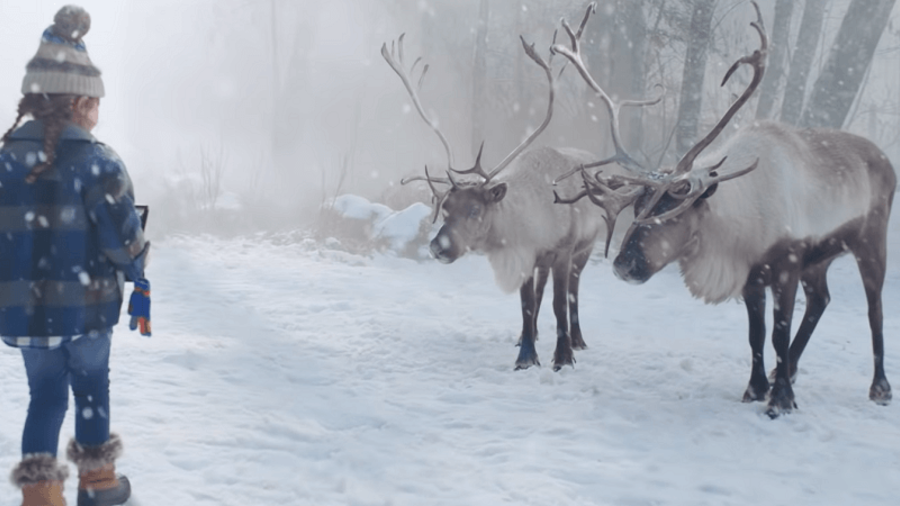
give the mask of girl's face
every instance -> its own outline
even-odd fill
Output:
[[[89,132],[95,127],[98,122],[99,116],[99,107],[100,99],[93,97],[79,97],[74,101],[72,106],[73,110],[73,116],[71,120]]]

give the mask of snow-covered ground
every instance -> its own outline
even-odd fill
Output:
[[[873,369],[864,295],[852,258],[839,259],[830,271],[832,302],[803,358],[795,389],[799,410],[773,421],[763,413],[765,405],[740,403],[751,367],[744,308],[738,301],[710,307],[690,297],[675,269],[667,269],[641,287],[615,280],[608,260],[594,260],[582,278],[582,324],[589,349],[576,353],[577,366],[553,373],[554,321],[547,301],[541,314],[539,352],[543,367],[513,372],[520,321],[517,295],[503,295],[495,285],[486,259],[471,255],[449,266],[383,255],[355,256],[302,241],[193,237],[156,240],[149,276],[153,284],[153,338],[142,338],[121,323],[115,337],[111,368],[113,425],[127,446],[118,468],[133,480],[135,506],[262,505],[626,505],[897,505],[900,479],[900,412],[897,405],[879,407],[866,399]],[[29,393],[17,350],[0,348],[0,469],[10,469],[19,458],[19,439]],[[900,218],[894,217],[890,249],[891,265],[884,293],[887,377],[900,389]],[[6,481],[0,484],[0,506],[18,506],[18,492]],[[61,446],[73,433],[71,413],[63,429]],[[75,504],[75,479],[65,487],[70,506]],[[774,366],[774,355],[767,345],[767,366]]]

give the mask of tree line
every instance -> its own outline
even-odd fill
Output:
[[[754,43],[755,34],[747,26],[756,16],[747,0],[596,0],[598,14],[591,21],[583,50],[590,68],[608,94],[622,98],[648,98],[656,84],[664,85],[667,94],[661,106],[622,113],[622,132],[626,145],[653,165],[684,153],[733,98],[730,89],[713,91],[728,65]],[[772,119],[798,126],[843,129],[863,89],[879,43],[889,24],[896,0],[759,0],[770,41],[766,74],[749,113],[754,119]],[[469,77],[471,139],[469,149],[474,153],[485,138],[511,136],[505,142],[511,145],[528,125],[532,110],[543,98],[539,73],[532,73],[517,41],[519,33],[546,47],[561,16],[576,21],[590,3],[583,0],[522,0],[516,3],[499,0],[475,0],[461,3],[429,2],[430,9],[421,13],[422,33],[436,35],[441,41],[422,42],[424,46],[448,45],[467,57],[457,59],[459,73]],[[563,120],[574,143],[593,141],[592,150],[597,151],[597,139],[604,139],[602,109],[592,109],[592,93],[575,79],[560,78],[560,103],[571,116]],[[837,33],[826,33],[826,27],[839,19]],[[385,0],[399,10],[410,2]],[[738,77],[734,86],[736,90],[745,85]]]

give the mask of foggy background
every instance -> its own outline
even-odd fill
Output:
[[[315,227],[320,208],[341,193],[354,193],[398,209],[430,195],[421,185],[398,186],[402,176],[422,174],[425,163],[441,174],[448,164],[441,143],[416,113],[401,82],[381,57],[379,48],[405,32],[407,66],[419,55],[431,66],[420,93],[425,109],[435,118],[452,146],[457,169],[470,167],[480,141],[485,140],[485,166],[494,166],[543,120],[547,97],[545,74],[523,55],[520,34],[544,56],[562,17],[577,25],[588,2],[571,0],[130,0],[86,0],[78,2],[91,13],[92,27],[85,39],[91,59],[102,70],[107,92],[94,135],[120,153],[134,179],[138,202],[151,204],[151,235],[184,232],[242,233]],[[583,50],[597,82],[618,99],[651,97],[658,82],[667,88],[662,104],[622,114],[623,132],[628,150],[652,166],[676,160],[690,141],[710,128],[747,84],[751,72],[742,68],[723,89],[717,85],[732,62],[757,48],[759,40],[749,24],[756,16],[748,0],[603,0],[586,28]],[[893,0],[864,2],[883,10],[852,35],[862,37],[886,21],[870,63],[852,71],[862,80],[855,93],[834,91],[852,104],[838,126],[872,139],[898,164],[900,155],[900,27]],[[0,1],[3,77],[0,84],[0,122],[5,130],[13,122],[25,65],[35,52],[42,32],[65,1]],[[771,45],[766,79],[776,79],[771,92],[761,88],[733,121],[735,127],[759,117],[780,119],[793,57],[803,51],[797,47],[807,1],[759,0]],[[606,156],[612,153],[606,111],[569,65],[559,80],[553,122],[533,145],[575,146]],[[822,11],[802,95],[806,105],[827,65],[841,25],[859,0],[816,0]],[[685,61],[691,47],[706,49],[699,77],[686,80]],[[712,9],[704,30],[696,30],[698,7]],[[776,58],[778,20],[782,35],[781,56]],[[767,114],[758,111],[760,96],[768,96]],[[565,59],[556,56],[552,63],[557,72]],[[868,63],[860,51],[851,61]],[[788,16],[775,8],[793,7]]]

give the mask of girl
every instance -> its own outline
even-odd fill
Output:
[[[133,321],[140,320],[142,334],[149,335],[149,283],[143,278],[148,249],[135,208],[131,181],[120,158],[108,147],[98,142],[90,133],[98,121],[100,99],[105,93],[99,70],[91,63],[82,39],[90,27],[90,15],[80,7],[65,6],[55,15],[54,22],[43,34],[37,54],[28,64],[16,121],[3,137],[0,152],[0,336],[7,345],[21,348],[31,394],[22,440],[22,461],[12,470],[12,481],[22,489],[24,506],[64,506],[63,483],[69,470],[56,459],[60,430],[68,405],[69,387],[75,398],[75,436],[68,445],[67,455],[76,465],[80,476],[77,506],[105,506],[125,503],[131,492],[127,478],[116,475],[114,463],[122,451],[121,439],[110,431],[108,362],[112,329],[119,319],[125,279],[135,283]],[[19,126],[24,116],[33,118]]]

